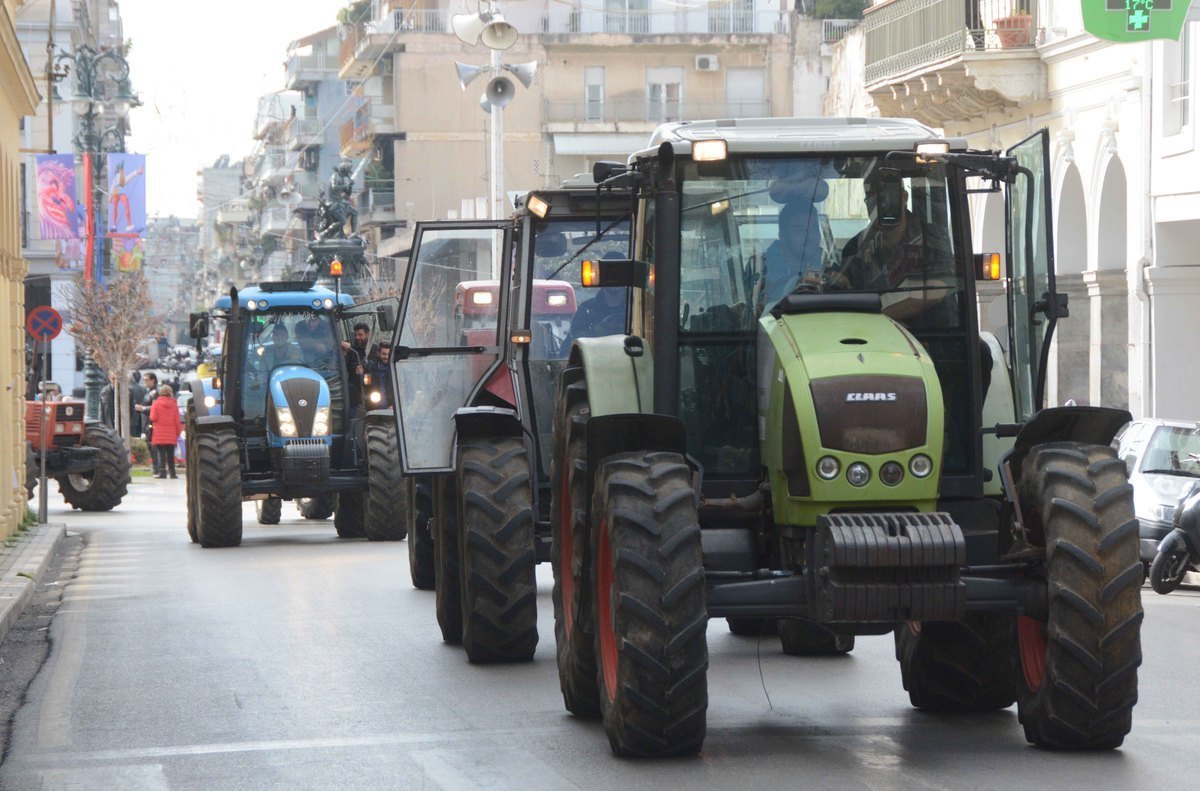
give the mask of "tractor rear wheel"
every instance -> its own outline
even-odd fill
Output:
[[[401,470],[395,423],[373,422],[365,427],[368,483],[364,525],[364,532],[369,541],[402,541],[407,535],[406,522],[405,487]]]
[[[362,538],[364,534],[365,508],[364,492],[356,491],[354,492],[343,492],[339,494],[334,519],[335,529],[339,538]]]
[[[67,474],[58,478],[59,488],[64,500],[74,508],[84,511],[93,512],[109,511],[119,505],[127,492],[127,487],[131,480],[130,461],[122,439],[113,429],[97,424],[90,424],[85,427],[81,445],[98,449],[94,468],[88,472]]]
[[[1048,620],[1019,615],[1016,630],[1018,715],[1029,743],[1051,749],[1111,749],[1120,745],[1131,727],[1132,709],[1137,699],[1137,669],[1141,662],[1140,630],[1143,617],[1140,594],[1144,571],[1139,559],[1138,528],[1125,466],[1111,447],[1064,442],[1035,446],[1023,462],[1020,489],[1023,520],[1033,543],[1046,547]]]
[[[241,474],[237,436],[232,429],[219,429],[188,436],[188,442],[196,445],[195,451],[198,516],[196,525],[199,542],[205,548],[231,547],[239,545],[242,539]]]
[[[460,549],[463,613],[462,643],[470,662],[501,662],[531,660],[538,641],[535,580],[536,560],[530,462],[522,437],[500,437],[485,441],[473,441],[459,446],[457,472],[462,541]]]
[[[557,666],[561,689],[566,709],[577,716],[595,717],[600,715],[600,706],[591,604],[589,594],[590,567],[588,560],[586,425],[589,413],[587,384],[582,367],[563,370],[557,389],[552,442],[556,452],[551,454],[551,557],[554,583],[552,595],[554,614]]]
[[[420,590],[433,590],[435,586],[435,568],[434,549],[431,524],[433,508],[431,479],[427,476],[409,476],[406,480],[407,497],[406,502],[407,523],[410,527],[407,538],[410,573],[413,586]]]
[[[462,641],[463,621],[462,596],[460,574],[460,543],[458,505],[454,477],[449,475],[436,477],[433,539],[435,560],[435,614],[445,642],[455,644]]]
[[[194,406],[189,406],[185,426],[188,439],[185,445],[185,468],[186,529],[192,543],[198,543],[199,539],[197,530],[199,506],[198,495],[198,467],[195,450],[196,446],[195,415],[195,410]]]
[[[268,497],[268,498],[256,501],[256,512],[257,522],[262,525],[278,525],[281,519],[282,507],[282,499],[277,497]]]
[[[336,495],[319,495],[311,498],[302,498],[297,501],[299,512],[302,518],[312,520],[322,520],[327,519],[334,514],[336,506]]]
[[[896,656],[900,664],[902,682],[913,706],[928,711],[947,712],[968,711],[979,712],[1005,708],[1015,701],[1015,671],[1011,648],[1013,617],[1007,613],[968,613],[962,622],[909,622],[897,627],[894,634]]]
[[[688,467],[680,454],[640,451],[611,457],[600,466],[593,501],[596,652],[600,661],[599,684],[603,721],[613,752],[619,755],[659,756],[696,754],[702,747],[706,730],[708,652],[706,642],[707,617],[702,553],[696,501]]]
[[[745,617],[731,617],[726,619],[730,633],[737,636],[755,637],[764,636],[773,636],[778,633],[779,619],[775,618]]]
[[[796,656],[828,656],[849,654],[855,646],[855,636],[836,633],[819,625],[796,619],[781,619],[778,625],[778,633],[780,637],[782,649],[785,654]]]

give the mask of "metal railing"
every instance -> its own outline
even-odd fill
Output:
[[[286,84],[291,85],[302,72],[322,72],[333,69],[334,64],[328,63],[327,55],[323,52],[316,52],[306,56],[293,56],[288,58],[286,65]]]
[[[322,122],[320,118],[314,117],[304,118],[294,117],[289,121],[288,136],[289,141],[298,141],[311,138],[319,138],[322,133]]]
[[[838,43],[848,32],[858,26],[861,20],[857,19],[824,19],[822,22],[822,41],[826,44]]]
[[[671,121],[728,118],[769,117],[771,113],[769,100],[705,102],[652,102],[645,100],[619,100],[603,102],[579,102],[575,103],[545,102],[543,110],[544,123],[609,123],[632,122],[659,123]]]
[[[764,34],[786,34],[789,29],[787,12],[743,10],[717,7],[681,12],[676,9],[647,11],[631,10],[599,10],[575,11],[562,15],[542,14],[539,29],[524,32],[556,35],[617,33],[647,35],[751,33]],[[359,35],[370,33],[390,35],[398,30],[403,33],[451,33],[450,23],[451,9],[414,9],[392,14],[367,24]]]
[[[866,8],[863,19],[866,49],[866,83],[871,84],[972,51],[1028,49],[1036,46],[1039,31],[1035,5],[1028,0],[894,0],[888,3]]]

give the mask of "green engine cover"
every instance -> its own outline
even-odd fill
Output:
[[[822,312],[774,317],[766,314],[760,321],[759,374],[759,425],[763,460],[771,482],[775,523],[798,526],[815,526],[817,517],[835,510],[848,511],[911,509],[933,512],[937,500],[945,423],[942,390],[932,361],[920,343],[896,321],[877,313]],[[852,464],[865,464],[870,474],[864,485],[852,485],[847,474]],[[818,462],[827,456],[837,460],[837,473],[826,479],[817,473]],[[913,460],[922,455],[933,463],[924,478],[914,474]],[[882,474],[889,461],[900,465],[900,478],[889,483]]]

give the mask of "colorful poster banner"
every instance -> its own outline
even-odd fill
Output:
[[[112,254],[116,260],[116,269],[120,272],[130,273],[139,271],[142,266],[144,256],[143,247],[143,240],[138,236],[122,238],[113,238],[112,243]]]
[[[1178,40],[1192,0],[1081,0],[1081,8],[1085,29],[1097,38],[1117,42],[1135,42],[1156,39]]]
[[[41,240],[77,239],[81,236],[82,212],[76,200],[74,154],[69,154],[36,155],[35,161]]]
[[[146,230],[145,156],[140,154],[108,153],[107,158],[107,183],[109,192],[106,223],[108,236],[113,237],[137,236]]]

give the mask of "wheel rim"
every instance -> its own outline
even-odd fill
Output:
[[[561,601],[565,624],[568,636],[572,628],[574,620],[575,583],[573,565],[574,552],[573,545],[573,526],[571,521],[573,509],[571,500],[568,469],[560,473],[560,510],[559,519],[560,571]]]
[[[611,597],[613,578],[611,563],[611,551],[607,531],[607,521],[602,519],[599,528],[597,567],[597,581],[598,627],[600,643],[602,674],[606,694],[610,702],[614,700],[617,681],[617,641],[612,618]]]
[[[86,492],[91,486],[93,480],[84,473],[73,473],[68,475],[71,486],[78,492]]]
[[[1187,570],[1189,555],[1185,552],[1178,552],[1170,554],[1169,561],[1165,566],[1165,581],[1169,583],[1174,583],[1182,579]]]
[[[1046,623],[1026,616],[1018,616],[1017,623],[1020,658],[1026,685],[1030,691],[1036,692],[1042,684],[1044,677],[1048,647],[1046,635]]]

